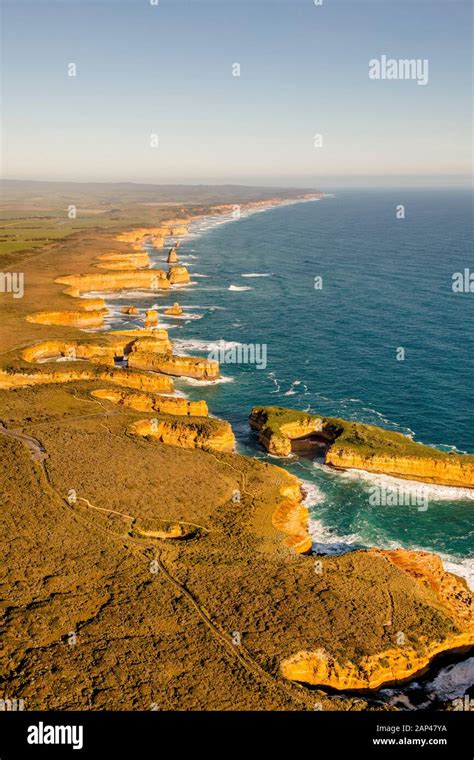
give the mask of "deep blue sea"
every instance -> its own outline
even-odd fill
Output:
[[[428,445],[474,453],[473,386],[474,293],[455,293],[452,289],[452,274],[474,266],[472,251],[472,197],[468,190],[419,190],[341,190],[319,201],[286,205],[234,219],[208,219],[192,224],[192,235],[182,240],[178,257],[191,271],[192,285],[172,292],[135,299],[138,307],[163,309],[177,299],[186,311],[186,319],[161,318],[162,326],[168,326],[177,353],[207,356],[213,344],[223,340],[231,348],[240,344],[266,346],[266,365],[224,363],[221,368],[223,380],[212,385],[179,379],[175,386],[191,398],[205,398],[212,414],[230,420],[237,438],[239,452],[266,458],[248,424],[250,409],[257,404],[281,405],[366,422],[401,431]],[[312,530],[317,550],[333,552],[359,546],[422,548],[439,552],[448,568],[472,578],[474,547],[474,493],[429,486],[428,509],[420,510],[418,506],[371,506],[368,498],[369,488],[384,477],[335,472],[304,457],[273,461],[291,470],[305,482],[312,516]],[[149,249],[155,266],[162,267],[166,252]],[[116,297],[115,307],[134,300],[130,293]],[[396,206],[405,205],[405,219],[397,219]],[[396,360],[399,348],[405,350],[405,360]],[[322,288],[314,288],[317,277],[322,277]]]

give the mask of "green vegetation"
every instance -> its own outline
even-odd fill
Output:
[[[3,266],[9,266],[11,255],[20,251],[38,248],[84,230],[122,229],[126,226],[135,227],[158,224],[165,216],[184,217],[188,214],[209,213],[209,205],[251,202],[273,197],[291,198],[301,194],[301,189],[266,188],[238,186],[204,186],[162,185],[123,183],[91,183],[12,181],[6,180],[0,183],[1,194],[0,209],[0,260]],[[75,206],[76,218],[68,218],[68,208]]]

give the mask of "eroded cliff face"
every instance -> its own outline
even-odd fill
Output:
[[[287,456],[301,446],[314,445],[323,449],[326,464],[339,469],[357,469],[386,474],[401,478],[450,486],[474,488],[474,456],[442,451],[416,442],[400,433],[356,422],[310,414],[280,407],[255,407],[250,414],[250,426],[259,432],[259,440],[268,451],[277,456]]]
[[[176,376],[180,376],[206,380],[213,380],[219,377],[219,366],[218,362],[194,357],[188,357],[169,355],[158,355],[142,351],[138,352],[132,352],[129,357],[129,367],[152,371]]]
[[[155,247],[163,247],[163,237],[168,234],[168,228],[163,225],[158,227],[143,228],[137,228],[133,230],[125,231],[116,236],[116,240],[120,242],[133,243],[140,243],[140,249],[142,243],[147,239],[151,238]]]
[[[188,271],[186,267],[179,265],[175,265],[170,268],[168,274],[168,279],[171,285],[181,284],[181,285],[190,283],[190,276]]]
[[[459,456],[453,454],[451,462],[448,454],[445,459],[421,457],[410,457],[379,455],[372,455],[364,456],[348,447],[338,447],[336,442],[327,452],[325,463],[340,469],[359,469],[371,472],[388,474],[397,477],[450,486],[474,488],[474,461],[464,460]]]
[[[193,418],[193,420],[139,420],[131,424],[128,431],[133,434],[156,439],[163,443],[189,449],[201,448],[210,449],[221,452],[233,452],[235,445],[235,440],[230,423],[212,418]]]
[[[307,416],[301,415],[301,419],[289,422],[282,425],[275,429],[266,424],[265,418],[254,409],[251,414],[249,420],[251,427],[259,432],[259,440],[269,452],[277,456],[289,456],[292,452],[292,441],[315,432],[322,430],[322,424],[320,419]]]
[[[26,317],[27,321],[34,323],[50,325],[60,325],[71,326],[79,328],[93,328],[102,326],[105,317],[108,313],[108,309],[101,309],[99,310],[69,311],[62,311],[40,312],[31,314]]]
[[[272,515],[272,525],[278,530],[288,535],[284,542],[285,546],[291,549],[297,553],[305,553],[310,552],[312,545],[312,541],[308,531],[308,525],[309,515],[307,507],[301,503],[299,493],[297,498],[285,498],[276,508]]]
[[[166,289],[170,287],[170,283],[165,272],[157,269],[149,269],[141,271],[101,273],[73,275],[57,278],[55,282],[69,286],[65,292],[69,295],[79,297],[82,293],[90,291],[102,291],[117,290],[133,288],[157,290],[162,289]]]
[[[144,252],[124,253],[126,252],[109,253],[103,254],[98,257],[98,262],[95,266],[100,269],[105,269],[122,271],[129,270],[135,270],[149,267],[151,263],[147,252],[143,251]]]
[[[22,358],[29,363],[36,363],[59,358],[67,358],[71,360],[84,359],[95,363],[100,357],[121,358],[128,355],[131,351],[140,351],[164,353],[171,352],[172,345],[168,338],[167,330],[155,330],[150,333],[143,331],[144,337],[138,337],[128,334],[135,331],[126,331],[111,333],[98,340],[77,341],[71,340],[52,340],[42,341],[24,349],[21,354]],[[141,336],[140,331],[136,331]]]
[[[91,395],[96,398],[104,399],[116,404],[125,406],[134,409],[138,411],[163,413],[181,416],[197,416],[204,417],[208,415],[208,409],[205,401],[189,401],[181,397],[177,397],[154,395],[143,393],[133,393],[125,391],[109,389],[92,390]]]
[[[166,393],[172,392],[174,387],[171,377],[163,375],[135,372],[123,369],[106,369],[95,367],[82,369],[77,366],[73,366],[69,369],[49,369],[39,372],[0,370],[0,388],[6,389],[37,385],[56,384],[79,381],[99,380],[112,383],[123,387],[151,392]]]
[[[362,657],[356,662],[348,660],[341,662],[327,649],[317,646],[313,651],[303,650],[283,660],[281,666],[283,675],[292,680],[314,685],[327,686],[340,690],[376,689],[383,685],[404,680],[423,670],[437,654],[454,650],[474,644],[474,621],[473,617],[474,597],[464,580],[444,570],[441,559],[433,554],[400,549],[391,551],[372,549],[365,554],[383,558],[409,577],[408,588],[420,610],[432,608],[434,617],[440,624],[438,639],[426,636],[421,625],[416,641],[405,638],[402,630],[393,637],[400,643]],[[389,608],[386,626],[392,626],[391,616],[397,611]],[[412,605],[412,598],[406,604]]]

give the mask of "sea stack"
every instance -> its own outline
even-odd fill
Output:
[[[190,276],[188,270],[183,266],[173,266],[168,272],[167,277],[171,285],[172,284],[188,284],[190,281]]]
[[[145,322],[144,324],[145,328],[151,327],[157,325],[158,323],[158,313],[156,310],[152,309],[146,311]]]
[[[167,309],[164,310],[164,314],[170,316],[181,316],[183,315],[183,311],[180,306],[178,302],[175,302],[172,306]]]
[[[125,306],[120,309],[121,314],[134,315],[138,314],[138,310],[136,306],[132,305],[128,306]]]
[[[177,263],[178,259],[175,246],[169,249],[167,260],[167,263]]]

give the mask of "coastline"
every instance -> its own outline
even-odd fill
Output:
[[[315,577],[312,557],[306,555],[311,547],[311,539],[308,530],[308,512],[302,500],[301,482],[285,470],[254,459],[245,458],[231,452],[233,447],[229,438],[222,446],[222,429],[215,427],[220,421],[215,418],[195,417],[182,398],[183,417],[177,418],[167,427],[165,439],[162,428],[142,430],[143,412],[150,412],[149,403],[151,394],[155,404],[163,404],[158,393],[169,400],[174,375],[169,366],[165,367],[163,375],[163,362],[160,358],[159,370],[155,372],[155,361],[167,347],[168,336],[159,321],[153,328],[140,327],[129,330],[108,330],[95,336],[84,338],[81,328],[65,324],[60,329],[48,327],[47,323],[32,326],[42,334],[42,344],[49,341],[51,345],[37,350],[45,352],[43,367],[52,371],[44,386],[31,385],[25,374],[30,372],[30,379],[34,373],[27,369],[28,360],[36,361],[38,356],[27,347],[21,349],[21,371],[16,377],[19,383],[25,380],[24,387],[32,409],[35,405],[35,398],[43,399],[40,388],[45,388],[48,393],[55,393],[54,376],[58,378],[57,393],[61,394],[69,382],[74,382],[74,398],[82,405],[91,403],[90,395],[103,411],[94,413],[102,416],[105,412],[108,424],[113,426],[113,434],[119,441],[120,447],[127,448],[134,457],[138,451],[141,458],[148,456],[151,468],[154,452],[166,457],[172,454],[174,459],[181,457],[205,457],[202,462],[215,459],[226,473],[240,468],[253,473],[254,484],[248,492],[247,474],[239,488],[239,500],[232,505],[232,490],[227,487],[225,500],[220,502],[220,509],[232,510],[227,517],[230,527],[225,534],[231,551],[226,561],[233,564],[237,555],[241,557],[241,572],[246,579],[242,589],[246,601],[243,610],[256,595],[254,575],[255,571],[255,549],[257,565],[265,558],[271,569],[267,582],[271,579],[270,588],[278,588],[277,577],[280,583],[290,584],[291,591],[286,594],[284,611],[277,612],[274,608],[270,631],[278,622],[278,615],[284,615],[279,635],[281,642],[272,645],[273,636],[265,640],[264,651],[268,647],[282,663],[299,655],[299,651],[311,652],[311,648],[298,650],[296,642],[304,642],[305,636],[308,641],[305,647],[311,647],[311,641],[318,641],[318,628],[312,620],[310,634],[302,634],[308,626],[308,620],[299,612],[301,603],[309,613],[315,605],[316,610],[315,621],[327,615],[327,628],[325,635],[326,647],[334,648],[334,662],[344,662],[346,644],[345,621],[341,621],[342,630],[332,631],[331,603],[321,602],[318,596],[314,597],[311,591]],[[416,576],[392,562],[387,564],[388,552],[377,550],[366,552],[355,551],[352,555],[336,556],[327,559],[331,581],[346,600],[347,604],[356,604],[361,623],[368,615],[377,617],[382,634],[377,633],[369,645],[376,653],[387,651],[387,643],[384,639],[383,621],[385,617],[384,603],[377,599],[373,609],[366,609],[366,593],[353,599],[351,589],[346,582],[349,563],[355,563],[358,582],[368,591],[379,578],[383,578],[380,583],[396,590],[397,597],[396,610],[415,609],[421,598],[427,609],[432,605],[441,609],[441,629],[443,642],[436,651],[448,651],[458,647],[460,640],[464,643],[470,641],[470,631],[463,631],[454,637],[448,633],[451,617],[458,614],[449,599],[441,601],[432,590],[425,589]],[[146,519],[134,517],[133,507],[127,506],[127,512],[111,508],[110,502],[101,500],[99,485],[86,481],[88,489],[99,489],[95,494],[86,490],[87,496],[80,496],[82,511],[72,510],[76,519],[80,516],[89,521],[89,530],[109,530],[108,526],[96,522],[97,516],[92,510],[109,514],[114,513],[137,523],[131,532],[120,534],[122,542],[152,540],[171,541],[184,535],[193,540],[198,537],[196,547],[205,546],[201,540],[205,535],[208,542],[216,527],[210,530],[204,523],[214,520],[212,510],[203,521],[202,515],[183,518],[160,517],[159,522],[152,512]],[[40,441],[46,440],[44,449],[52,459],[53,473],[53,482],[61,483],[61,487],[55,486],[58,499],[68,488],[63,471],[54,464],[59,455],[72,457],[68,445],[76,446],[74,437],[71,444],[68,440],[69,428],[66,437],[55,424],[54,435],[40,427],[42,423],[37,419],[33,423],[33,432],[36,425],[41,433]],[[208,564],[209,577],[192,574],[192,584],[206,600],[211,609],[210,614],[214,619],[222,615],[222,608],[228,593],[227,587],[219,589],[218,576],[222,584],[226,579],[222,575],[222,569]],[[394,664],[387,669],[385,665],[373,681],[362,675],[358,681],[345,681],[341,672],[340,685],[343,691],[349,682],[355,688],[361,688],[365,685],[391,683],[402,673],[411,678],[415,671],[400,660],[398,649],[394,654]],[[95,370],[81,369],[79,375],[73,365],[69,365],[66,373],[57,367],[65,366],[56,362],[53,371],[51,361],[55,350],[66,354],[62,359],[67,358],[67,352],[72,347],[77,352],[69,358],[79,360],[78,351],[86,351],[83,361],[95,364]],[[433,647],[426,643],[418,645],[416,664],[417,669],[427,666],[433,657]],[[101,387],[103,382],[110,382],[133,389],[133,394],[105,395]],[[125,367],[116,364],[115,360],[124,354],[127,346],[128,356],[144,359],[147,366],[142,367],[134,366]],[[457,594],[463,595],[463,588],[456,579],[438,568],[440,587],[455,585]],[[79,467],[71,482],[83,481],[82,468],[89,455],[76,452],[74,466]],[[271,496],[266,503],[262,497],[261,490],[267,476],[271,478],[276,471],[280,473],[272,487]],[[420,553],[421,578],[425,572],[428,578],[433,555]],[[250,647],[259,653],[262,645],[259,638],[251,631],[247,634]],[[72,275],[63,275],[55,280],[61,287],[60,301],[65,304],[72,296],[63,292],[64,279]],[[434,636],[428,618],[421,621],[423,636]],[[179,567],[180,550],[169,547],[167,551]],[[319,674],[315,685],[334,685],[334,681]],[[72,287],[81,293],[77,285],[83,275],[80,270],[75,273]],[[192,522],[198,525],[197,532],[187,532],[183,526]],[[104,433],[91,428],[89,435],[95,440]],[[92,395],[81,383],[90,383],[91,379],[95,384]],[[96,291],[94,306],[102,307],[100,294]],[[212,550],[211,555],[222,552],[222,547],[218,542]],[[420,623],[415,616],[410,624],[415,632]],[[63,345],[58,347],[56,335],[63,332]],[[198,383],[214,382],[206,377],[194,378]],[[292,675],[283,668],[283,676],[290,674],[286,681],[288,687],[292,680]],[[260,631],[266,631],[265,616],[259,623]],[[355,649],[349,656],[356,663],[358,655]],[[192,566],[185,561],[186,574],[192,571]],[[245,516],[242,528],[237,519],[241,514]],[[242,497],[245,501],[245,512],[240,513]],[[77,426],[87,415],[82,414],[77,417]],[[210,368],[205,366],[205,360],[199,360],[207,374]],[[113,439],[106,437],[106,445],[109,449]],[[312,698],[307,694],[303,700],[308,705]],[[123,251],[120,255],[120,264],[127,258]],[[123,402],[128,398],[132,400],[131,408]],[[274,674],[275,682],[280,683],[281,675]],[[209,596],[210,583],[216,593]],[[161,419],[162,407],[158,407],[157,416]],[[247,631],[249,622],[239,624]],[[215,572],[219,573],[212,585],[211,580]],[[327,697],[328,709],[335,709],[330,707],[331,699]],[[98,260],[95,251],[91,263]],[[218,532],[224,528],[217,522]],[[138,399],[137,388],[143,391]],[[98,484],[100,479],[100,468],[97,472]],[[195,443],[198,438],[202,441],[197,447]],[[345,698],[349,709],[350,697]],[[197,553],[206,549],[194,548]],[[62,383],[68,374],[68,383]],[[47,469],[48,481],[52,477]],[[160,281],[164,282],[165,276],[160,276]],[[149,308],[146,315],[151,319],[150,312]],[[194,424],[192,437],[189,432]],[[455,617],[459,626],[464,625]],[[92,299],[76,299],[88,302]],[[255,499],[261,505],[256,508]],[[410,559],[414,553],[407,552]],[[146,421],[150,426],[150,415]],[[16,393],[18,402],[21,394]],[[105,248],[110,244],[107,238]],[[133,272],[126,277],[134,277]],[[187,422],[191,417],[191,427]],[[377,656],[374,661],[377,669]],[[198,447],[203,444],[202,452]],[[186,368],[186,361],[181,364]],[[228,580],[232,583],[232,575]],[[301,602],[306,597],[306,603]],[[230,619],[228,625],[233,625]],[[197,438],[193,435],[197,431]]]

